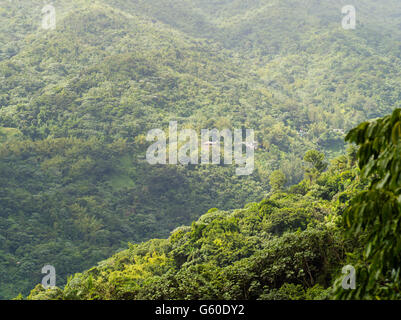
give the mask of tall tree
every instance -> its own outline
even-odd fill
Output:
[[[356,268],[356,290],[342,290],[340,278],[336,286],[336,298],[377,299],[401,299],[401,291],[400,275],[401,267],[401,109],[396,109],[391,115],[369,122],[364,122],[350,132],[346,137],[347,141],[356,143],[359,147],[358,154],[358,162],[363,178],[369,179],[369,185],[367,189],[359,193],[353,200],[344,217],[349,239],[358,239],[363,241],[363,250],[354,252],[349,261]]]

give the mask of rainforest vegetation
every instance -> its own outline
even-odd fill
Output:
[[[0,1],[0,299],[20,298],[45,299],[400,299],[401,229],[401,111],[401,3],[397,0],[320,1],[316,0],[52,0],[56,13],[56,29],[41,29],[43,1]],[[233,165],[151,165],[146,162],[147,132],[154,128],[166,129],[171,121],[177,121],[180,129],[254,129],[256,143],[254,172],[248,176],[237,176]],[[350,263],[357,271],[357,289],[348,291],[341,288],[342,267]],[[341,8],[351,2],[357,10],[357,27],[352,30],[343,30]],[[46,290],[41,286],[42,267],[48,263],[57,269],[57,288]]]

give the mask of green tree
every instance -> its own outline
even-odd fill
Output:
[[[273,192],[276,192],[282,190],[287,181],[287,179],[284,173],[280,170],[276,170],[272,172],[270,176],[270,185]]]
[[[369,122],[364,122],[350,132],[346,137],[347,141],[356,143],[359,147],[358,154],[358,163],[361,170],[362,178],[369,179],[370,183],[367,189],[359,193],[352,201],[351,205],[346,212],[344,221],[349,239],[363,239],[363,249],[355,251],[349,262],[355,267],[357,274],[357,286],[355,290],[342,290],[340,277],[336,286],[336,297],[344,299],[354,298],[359,299],[401,299],[401,284],[400,280],[401,264],[401,140],[401,109],[396,109],[391,115]]]
[[[311,183],[317,179],[322,172],[326,169],[328,164],[324,161],[325,156],[323,153],[316,150],[310,150],[308,151],[307,151],[304,157],[304,161],[308,163],[309,165],[310,166],[305,168],[305,179],[309,180],[310,184]]]
[[[315,169],[320,173],[324,171],[327,167],[328,163],[324,161],[325,157],[324,153],[320,152],[316,150],[311,150],[307,151],[304,157],[304,161],[311,164],[313,167]]]

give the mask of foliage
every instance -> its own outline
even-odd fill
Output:
[[[270,184],[272,191],[277,191],[282,189],[286,183],[286,177],[284,173],[280,170],[274,170],[270,176]]]
[[[167,238],[172,230],[196,220],[212,206],[221,209],[202,217],[207,221],[191,228],[196,244],[217,258],[213,265],[222,268],[253,255],[251,246],[258,230],[275,237],[305,229],[311,222],[315,227],[327,217],[326,225],[335,225],[359,183],[353,157],[337,157],[345,153],[344,134],[360,122],[387,114],[400,105],[401,69],[398,16],[401,9],[399,0],[355,0],[355,4],[363,8],[358,15],[358,29],[349,32],[340,28],[340,5],[349,3],[311,0],[231,1],[199,0],[91,0],[51,1],[57,10],[57,29],[47,30],[40,29],[42,0],[3,1],[0,10],[0,233],[0,299],[16,297],[21,291],[25,297],[43,275],[39,272],[45,263],[55,265],[59,287],[66,285],[68,275],[87,269],[125,247],[127,242],[138,243],[154,238]],[[144,160],[147,147],[146,134],[150,129],[167,127],[173,119],[183,128],[254,129],[258,148],[255,153],[255,172],[249,177],[236,177],[233,166],[151,166]],[[116,272],[109,281],[118,284],[119,291],[83,291],[89,298],[136,297],[144,293],[142,286],[160,286],[164,278],[136,286],[138,272],[151,278],[152,270],[127,269],[128,279]],[[244,211],[251,212],[252,203],[259,203],[267,193],[271,198],[263,204],[263,212],[276,212],[269,218],[252,214],[246,219],[216,220],[212,226],[232,232],[223,237],[200,240],[212,218],[250,204]],[[197,264],[179,274],[188,281],[187,286],[170,295],[197,297],[191,286],[204,284],[205,292],[197,296],[209,296],[213,286],[206,281],[215,274],[211,266]],[[294,282],[282,288],[270,288],[272,295],[300,297],[315,296],[307,284]],[[188,259],[193,242],[176,251],[175,267],[180,268]],[[246,296],[262,297],[264,293],[256,287],[247,291]],[[320,209],[310,209],[309,198],[321,200]],[[307,150],[314,150],[311,164],[302,160]],[[260,279],[254,274],[252,281],[270,286],[268,279]],[[149,251],[141,264],[147,265],[154,251]],[[241,294],[232,279],[233,297]],[[326,169],[324,163],[334,159],[336,163]],[[157,252],[160,259],[165,253],[168,265],[170,257],[164,252]],[[217,245],[221,242],[230,246],[226,250]],[[286,204],[278,210],[276,201]],[[245,229],[236,229],[241,221]],[[247,269],[238,266],[238,274]],[[293,243],[295,252],[302,250]],[[271,178],[275,187],[270,191]]]
[[[399,278],[401,261],[400,249],[401,245],[401,190],[400,186],[401,172],[401,160],[400,156],[401,140],[401,109],[396,109],[391,115],[369,122],[362,123],[348,134],[347,139],[359,146],[358,155],[358,161],[362,176],[371,180],[368,188],[355,196],[346,212],[345,219],[349,238],[363,238],[363,249],[357,250],[350,257],[350,263],[357,269],[357,288],[348,292],[337,288],[337,298],[360,299],[401,299]]]
[[[259,203],[250,203],[242,209],[227,211],[212,209],[189,227],[180,227],[173,231],[167,240],[152,240],[139,244],[130,244],[129,249],[120,252],[87,271],[73,275],[60,294],[53,295],[49,292],[47,299],[81,300],[116,299],[254,299],[326,299],[330,297],[333,278],[346,260],[345,252],[355,249],[353,244],[344,240],[339,223],[342,219],[337,212],[342,205],[347,205],[348,200],[338,199],[345,187],[354,192],[362,187],[357,179],[357,170],[351,166],[342,166],[340,160],[329,167],[331,175],[321,176],[320,185],[311,184],[305,195],[286,193],[280,190]],[[336,181],[337,192],[329,201],[315,196],[314,188],[332,189],[333,185],[332,180]],[[44,292],[36,287],[27,299],[37,299],[43,297]],[[349,174],[349,181],[340,178],[345,173]]]

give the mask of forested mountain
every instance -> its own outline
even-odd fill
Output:
[[[352,158],[337,158],[345,153],[344,134],[363,121],[383,116],[400,106],[401,81],[400,2],[393,0],[378,1],[366,0],[354,1],[358,22],[356,30],[343,30],[341,26],[343,1],[293,0],[95,0],[52,1],[58,17],[55,30],[41,29],[43,1],[15,1],[0,2],[0,250],[0,299],[28,293],[42,278],[41,269],[46,263],[56,266],[58,286],[63,287],[68,275],[86,270],[131,244],[129,250],[118,253],[100,266],[70,280],[63,294],[65,298],[270,298],[294,289],[299,296],[324,296],[344,258],[346,244],[335,238],[342,228],[330,229],[328,219],[343,214],[338,207],[350,199],[338,200],[341,192],[353,193],[359,187]],[[236,176],[234,166],[151,166],[144,159],[148,143],[145,138],[150,129],[168,127],[169,121],[178,121],[180,128],[205,129],[254,128],[259,147],[256,151],[255,170],[251,176]],[[316,240],[334,239],[332,245],[319,252],[311,251],[313,269],[309,276],[288,275],[305,266],[274,266],[281,270],[272,279],[257,278],[259,270],[241,270],[248,261],[256,267],[264,256],[275,261],[275,254],[284,255],[304,251],[299,242],[307,246]],[[225,291],[217,284],[198,296],[188,287],[169,292],[159,286],[163,282],[199,275],[201,283],[218,279],[204,278],[213,266],[220,268],[222,278],[229,267],[231,274],[250,271],[245,292],[235,288],[224,297],[218,295]],[[312,168],[305,156],[308,150],[319,150],[328,158],[348,164],[332,164],[326,174]],[[191,226],[171,233],[177,227],[190,224],[211,208],[216,208]],[[276,251],[283,241],[289,243],[288,252]],[[236,283],[234,278],[221,280],[221,284]],[[133,289],[131,279],[141,279]],[[150,296],[155,285],[159,296]],[[137,244],[149,239],[168,238]]]
[[[338,223],[344,210],[348,205],[350,197],[364,186],[358,176],[359,171],[355,166],[354,153],[334,159],[328,170],[315,176],[313,180],[307,179],[285,191],[281,184],[260,203],[250,203],[243,208],[231,211],[211,209],[190,227],[178,227],[167,240],[153,240],[140,244],[130,244],[128,249],[117,254],[85,272],[76,274],[70,278],[64,290],[58,289],[44,290],[40,284],[31,293],[28,299],[160,299],[223,299],[324,299],[330,296],[336,274],[346,261],[345,253],[360,246],[356,241],[349,241],[342,236],[343,230]]]

